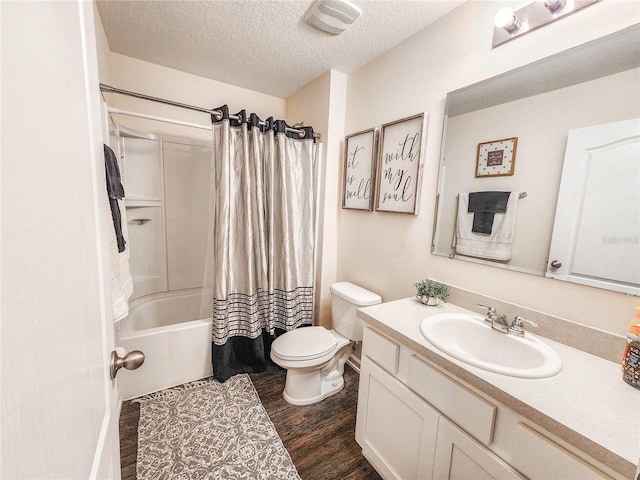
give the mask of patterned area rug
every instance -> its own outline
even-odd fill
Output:
[[[141,404],[138,437],[137,480],[230,479],[285,479],[300,480],[298,472],[266,412],[248,375],[235,375],[224,383],[209,379],[148,395],[135,400]]]

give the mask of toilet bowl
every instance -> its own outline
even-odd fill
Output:
[[[275,339],[271,347],[271,359],[278,365],[288,370],[283,395],[287,402],[296,405],[307,405],[316,403],[340,391],[344,385],[343,375],[345,362],[349,358],[353,342],[362,340],[363,323],[357,316],[357,308],[380,303],[382,297],[363,288],[348,282],[339,282],[331,285],[331,296],[333,329],[329,330],[322,326],[303,327],[288,332]]]

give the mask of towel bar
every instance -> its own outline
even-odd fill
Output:
[[[521,199],[527,197],[527,192],[521,192],[518,194],[518,198]],[[456,197],[459,197],[459,195],[456,195]]]

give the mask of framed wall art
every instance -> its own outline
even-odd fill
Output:
[[[517,137],[482,143],[478,144],[476,173],[475,177],[509,176],[514,174],[517,144]]]
[[[381,211],[407,213],[418,215],[419,196],[422,170],[422,146],[427,118],[426,114],[422,113],[382,125],[381,132],[378,162],[378,181],[376,210]]]
[[[373,128],[345,136],[344,159],[343,192],[342,208],[373,211],[375,175],[377,144],[377,129]]]

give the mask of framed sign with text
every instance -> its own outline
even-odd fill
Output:
[[[517,143],[517,137],[482,143],[478,144],[476,173],[475,177],[510,176],[514,174]]]
[[[426,114],[423,113],[382,125],[378,163],[378,181],[376,211],[381,211],[407,213],[417,215],[422,169],[422,145],[424,133],[426,129]]]
[[[375,178],[375,157],[377,150],[377,129],[374,128],[346,136],[344,149],[345,155],[344,162],[343,195],[342,208],[366,210],[371,211],[373,208],[374,194],[373,190]]]

